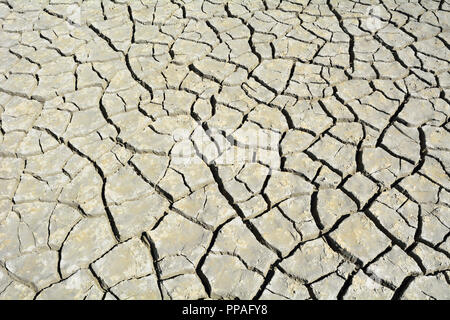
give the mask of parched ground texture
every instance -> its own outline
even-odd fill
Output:
[[[342,1],[330,0],[209,0],[205,1],[157,0],[0,0],[0,299],[450,299],[450,162],[449,87],[450,1],[423,0]]]

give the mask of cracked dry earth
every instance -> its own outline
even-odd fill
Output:
[[[0,299],[450,299],[450,222],[449,43],[450,1],[403,1],[269,0],[265,1],[97,0],[85,1],[55,0],[0,0]]]

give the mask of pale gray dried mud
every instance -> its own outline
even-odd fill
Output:
[[[450,299],[450,104],[449,41],[450,1],[429,0],[349,1],[325,0],[158,0],[0,0],[0,299],[446,299]]]

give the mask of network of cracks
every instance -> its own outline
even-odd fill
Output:
[[[0,299],[450,299],[450,144],[449,1],[407,0],[206,0],[0,0]]]

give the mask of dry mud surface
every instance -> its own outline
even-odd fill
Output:
[[[221,299],[450,299],[450,223],[449,42],[450,2],[442,1],[240,0],[231,1],[131,0],[0,0],[0,299]]]

